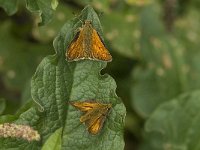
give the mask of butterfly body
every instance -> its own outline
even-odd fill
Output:
[[[94,102],[71,102],[72,105],[80,110],[81,111],[86,113],[84,115],[80,117],[80,122],[85,123],[88,128],[88,131],[92,134],[97,134],[101,129],[105,120],[106,116],[108,113],[112,105],[110,104],[105,104]]]
[[[75,37],[69,46],[67,52],[66,51],[66,56],[68,61],[77,61],[83,59],[99,60],[104,61],[111,61],[112,59],[112,57],[107,49],[106,49],[102,40],[98,33],[93,27],[90,20],[86,20],[85,23],[82,28],[80,28],[78,33],[77,33]]]
[[[92,32],[93,32],[91,24],[88,22],[86,22],[84,26],[82,27],[84,28],[80,28],[80,30],[78,34],[79,34],[79,39],[82,39],[82,48],[84,49],[83,53],[84,52],[83,56],[84,55],[83,59],[84,59],[88,58],[86,59],[92,58],[92,56],[90,52],[90,51],[92,48]],[[86,37],[88,38],[83,38]]]

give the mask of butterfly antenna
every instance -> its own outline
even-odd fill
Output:
[[[79,19],[83,26],[84,22],[80,19]]]
[[[80,21],[82,25],[84,24],[82,20],[80,19],[81,15],[78,15],[78,14],[74,12],[72,13],[75,17],[76,18]]]

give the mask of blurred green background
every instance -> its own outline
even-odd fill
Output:
[[[18,10],[13,16],[8,16],[1,7],[0,10],[0,114],[13,114],[24,104],[31,99],[30,90],[30,80],[35,71],[37,66],[44,57],[55,53],[52,43],[60,29],[66,21],[75,17],[88,4],[92,5],[99,15],[104,34],[105,43],[113,57],[113,61],[101,72],[110,74],[115,80],[118,86],[117,91],[118,96],[122,99],[127,108],[127,112],[125,128],[125,150],[149,149],[150,139],[146,136],[144,126],[146,121],[151,115],[160,105],[181,94],[186,92],[190,92],[200,88],[200,41],[200,2],[193,0],[159,0],[155,1],[149,0],[83,0],[60,0],[55,12],[52,20],[49,24],[38,27],[39,17],[30,13],[26,8],[24,1],[19,1],[18,6]]]

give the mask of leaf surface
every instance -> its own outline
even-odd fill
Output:
[[[41,23],[40,21],[39,25],[44,25],[48,23],[52,20],[54,11],[56,8],[58,4],[58,0],[26,0],[26,5],[28,10],[35,13],[39,13],[39,14],[41,18]]]
[[[103,36],[101,29],[100,22],[94,10],[88,5],[82,12],[79,17],[68,22],[64,25],[59,34],[54,41],[54,46],[56,51],[55,55],[45,57],[38,67],[35,74],[32,79],[31,89],[32,97],[39,107],[40,109],[33,107],[23,112],[15,122],[19,124],[27,124],[38,130],[41,136],[41,141],[29,143],[19,138],[16,143],[16,139],[1,139],[0,144],[1,145],[6,142],[5,148],[11,148],[18,147],[28,149],[40,149],[49,137],[58,129],[62,127],[63,128],[61,137],[62,141],[61,145],[61,149],[68,149],[75,150],[80,148],[89,150],[98,149],[96,150],[105,149],[103,150],[113,149],[120,150],[124,148],[123,131],[125,112],[125,108],[119,97],[118,98],[115,92],[116,88],[116,84],[113,78],[112,78],[107,74],[101,75],[100,71],[106,67],[106,62],[85,60],[74,62],[66,62],[65,57],[66,48],[67,48],[77,32],[78,28],[82,26],[81,20],[91,20],[94,28],[99,32],[100,36]],[[87,127],[83,124],[81,124],[79,119],[82,114],[68,103],[70,101],[76,101],[95,100],[101,103],[108,103],[112,104],[111,110],[106,119],[103,127],[99,134],[95,135],[88,134]]]
[[[6,11],[8,15],[13,15],[15,12],[16,14],[16,12],[18,8],[17,4],[18,2],[18,0],[0,0],[0,7],[1,7]]]
[[[156,110],[150,117],[147,121],[145,127],[145,128],[148,138],[151,141],[149,145],[148,149],[157,150],[164,149],[183,150],[187,149],[196,150],[200,149],[200,145],[199,143],[200,139],[199,134],[200,134],[199,129],[200,117],[199,112],[200,114],[200,92],[199,90],[194,92],[184,94],[170,101],[163,104],[159,107]]]

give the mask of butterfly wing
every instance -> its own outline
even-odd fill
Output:
[[[79,119],[83,122],[85,122],[85,124],[88,128],[88,131],[93,134],[97,134],[101,129],[105,120],[107,112],[107,111],[103,113],[102,114],[102,110],[99,110],[102,108],[97,108],[99,109],[89,111],[83,116]]]
[[[94,102],[90,101],[92,102],[69,102],[69,103],[80,110],[80,111],[85,112],[93,109],[97,107],[98,107],[99,103]]]
[[[97,134],[101,129],[105,120],[106,116],[108,112],[111,107],[111,104],[104,104],[98,103],[94,101],[90,101],[86,102],[68,102],[72,105],[77,108],[81,111],[86,113],[80,117],[80,122],[85,124],[87,126],[88,130],[91,134]]]
[[[95,120],[89,127],[88,125],[88,131],[92,134],[96,134],[100,131],[103,126],[103,124],[105,120],[105,116],[101,116]]]
[[[101,39],[96,30],[94,29],[93,28],[92,37],[92,41],[91,52],[94,60],[95,59],[105,61],[112,61],[112,57],[109,52],[104,45],[104,44]]]
[[[78,32],[73,40],[69,46],[67,52],[66,51],[66,56],[68,61],[76,61],[82,59],[86,58],[85,57],[85,55],[83,47],[83,33],[81,31],[83,30],[80,30],[80,32]]]

